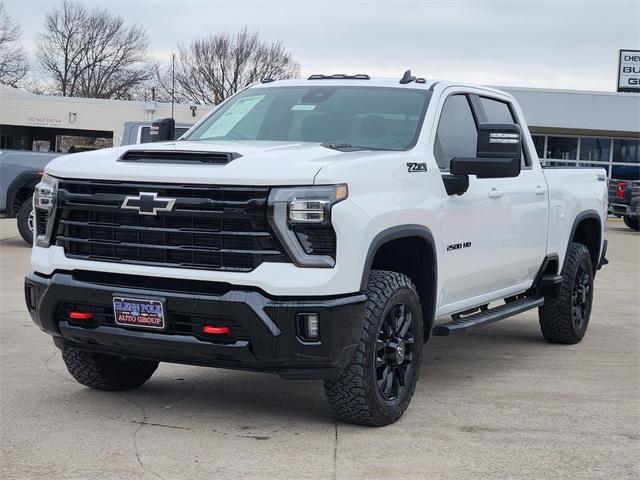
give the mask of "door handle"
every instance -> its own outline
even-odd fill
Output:
[[[500,198],[504,195],[504,191],[502,189],[498,188],[492,188],[489,192],[488,194],[489,198],[495,199]]]
[[[537,185],[534,191],[536,195],[544,195],[546,192],[547,191],[545,187],[541,185]]]

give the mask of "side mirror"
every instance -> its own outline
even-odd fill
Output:
[[[153,122],[150,128],[149,135],[149,142],[158,142],[163,141],[174,140],[175,124],[175,120],[172,118],[163,118],[165,119],[160,119]]]
[[[451,160],[451,175],[475,175],[479,178],[497,178],[516,177],[520,174],[522,145],[520,127],[514,124],[481,123],[478,129],[478,135],[476,157],[457,157]]]

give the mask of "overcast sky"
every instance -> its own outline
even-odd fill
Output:
[[[221,31],[234,32],[245,26],[258,30],[264,40],[280,40],[299,62],[304,76],[314,73],[367,73],[372,75],[399,77],[407,67],[420,76],[461,80],[485,84],[594,90],[615,90],[618,49],[640,49],[640,0],[523,1],[517,0],[497,1],[475,0],[434,1],[280,0],[258,1],[232,0],[220,1],[168,0],[84,0],[84,4],[104,7],[124,17],[128,22],[141,24],[147,31],[156,57],[165,61],[178,43],[187,43],[194,38]],[[60,2],[51,0],[5,0],[6,11],[22,26],[25,47],[32,52],[35,34],[41,31],[45,12]]]

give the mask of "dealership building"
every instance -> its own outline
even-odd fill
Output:
[[[632,92],[606,92],[500,87],[514,96],[520,103],[531,131],[539,157],[545,166],[596,166],[605,168],[612,179],[640,180],[640,94]],[[105,146],[121,144],[124,121],[150,121],[171,115],[171,104],[155,102],[138,102],[42,96],[0,85],[0,147],[9,149],[64,151],[60,139],[66,137],[99,138],[106,139]],[[204,106],[174,105],[174,113],[177,123],[192,124],[212,108]]]
[[[129,101],[38,95],[16,88],[0,85],[0,149],[27,150],[66,153],[69,146],[76,142],[80,144],[95,140],[99,146],[118,146],[122,143],[125,122],[134,122],[147,125],[156,119],[174,116],[177,125],[191,125],[211,110],[211,106],[166,103],[151,101]],[[136,135],[143,138],[150,127],[141,126]],[[127,139],[127,143],[135,143],[142,138]]]
[[[640,94],[633,93],[605,92],[499,87],[513,95],[520,104],[532,134],[538,155],[545,166],[565,166],[602,167],[606,169],[610,178],[625,180],[640,180]]]

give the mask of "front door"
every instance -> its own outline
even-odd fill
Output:
[[[507,263],[504,257],[503,242],[505,235],[505,193],[504,179],[480,179],[470,175],[468,191],[459,196],[453,195],[444,199],[440,216],[440,222],[444,252],[439,259],[438,269],[441,286],[439,304],[448,305],[507,287]],[[477,144],[477,120],[468,94],[452,94],[446,98],[442,108],[435,138],[434,155],[443,175],[448,174],[451,159],[455,157],[475,157]]]

